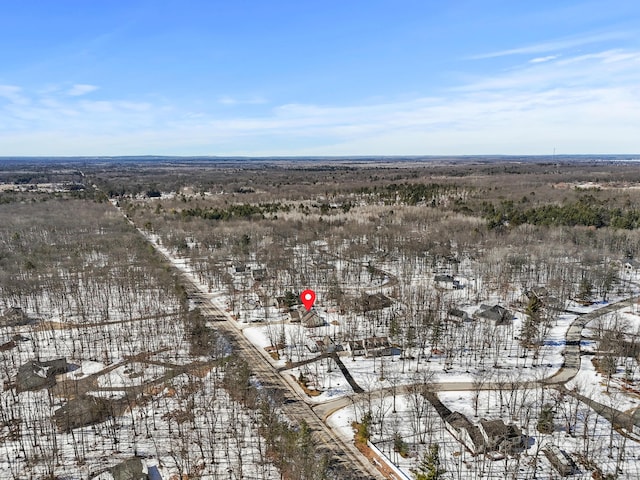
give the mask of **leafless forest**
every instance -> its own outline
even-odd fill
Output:
[[[487,462],[447,463],[440,474],[429,446],[438,443],[434,372],[460,371],[473,377],[475,416],[487,402],[499,403],[511,420],[527,418],[526,429],[550,435],[558,425],[581,441],[582,456],[572,456],[582,474],[624,479],[636,433],[616,435],[616,417],[603,438],[590,437],[589,421],[599,416],[574,391],[571,397],[561,387],[544,389],[532,396],[512,386],[519,376],[538,368],[540,378],[551,361],[544,342],[572,301],[584,305],[636,296],[640,254],[640,170],[634,162],[585,159],[465,159],[453,160],[155,160],[7,161],[0,172],[0,477],[18,479],[144,478],[297,479],[362,478],[357,470],[349,471],[318,439],[316,426],[301,422],[281,390],[265,383],[248,357],[240,356],[235,330],[220,325],[225,322],[263,326],[272,359],[284,361],[303,390],[327,391],[333,369],[355,360],[355,343],[382,337],[399,355],[372,357],[381,385],[359,385],[366,393],[353,402],[355,443],[378,440],[400,456],[409,443],[423,462],[413,470],[414,478],[475,478]],[[623,376],[629,391],[637,391],[640,328],[617,317],[602,317],[589,331],[599,372],[610,381]],[[316,358],[307,338],[285,327],[301,290],[314,288],[323,307],[338,319],[325,324],[326,333],[312,338],[352,347],[348,356]],[[496,301],[521,315],[519,326],[460,321],[467,308]],[[495,478],[536,478],[546,441],[533,447],[525,456],[509,455]],[[160,248],[187,266],[205,293],[214,294],[228,319],[213,318],[179,268],[160,252]],[[401,386],[410,412],[404,421],[410,438],[404,440],[385,401],[395,402]],[[500,377],[494,374],[508,355],[510,367]],[[398,478],[381,470],[379,478]]]

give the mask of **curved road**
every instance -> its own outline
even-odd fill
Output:
[[[563,365],[558,372],[542,382],[549,385],[563,384],[572,379],[576,376],[580,368],[580,345],[582,338],[582,331],[587,324],[595,319],[604,315],[631,305],[638,300],[640,296],[635,296],[630,298],[609,304],[592,312],[580,315],[576,318],[567,331]]]
[[[577,375],[580,368],[580,344],[582,337],[582,331],[587,324],[595,319],[604,315],[631,305],[640,298],[640,296],[635,296],[630,298],[609,304],[603,307],[588,313],[579,315],[571,324],[565,336],[566,341],[563,364],[555,374],[545,379],[519,382],[515,384],[505,383],[487,382],[480,386],[476,385],[472,382],[457,382],[435,383],[434,387],[436,391],[455,391],[494,390],[500,388],[508,388],[515,385],[519,388],[534,388],[541,385],[551,387],[562,386]],[[376,399],[393,393],[393,388],[383,388],[372,392],[361,394],[353,394],[318,404],[312,405],[313,409],[319,417],[326,421],[330,415],[343,408],[350,406],[364,395],[370,395]],[[396,387],[396,394],[406,393],[410,385],[401,385]]]

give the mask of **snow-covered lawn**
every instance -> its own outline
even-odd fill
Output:
[[[147,381],[156,379],[164,375],[166,368],[153,364],[147,364],[136,362],[131,362],[111,370],[105,374],[98,377],[97,383],[99,387],[106,387],[113,388],[139,386],[143,384]]]
[[[501,419],[507,424],[515,423],[527,437],[525,450],[518,456],[510,455],[503,460],[493,461],[483,455],[473,456],[447,429],[443,421],[429,404],[421,417],[422,432],[416,429],[415,402],[410,395],[397,395],[393,413],[393,398],[389,394],[382,400],[374,399],[369,405],[365,399],[336,412],[327,419],[328,424],[344,438],[350,440],[354,438],[352,422],[361,420],[365,411],[371,411],[374,421],[371,440],[386,457],[387,461],[396,465],[411,479],[413,470],[417,468],[428,445],[434,443],[439,445],[441,462],[447,473],[446,478],[512,478],[521,479],[532,478],[533,472],[537,471],[537,478],[556,478],[557,474],[543,453],[546,447],[553,444],[558,446],[572,457],[579,469],[571,478],[586,480],[591,478],[593,472],[580,463],[583,454],[605,473],[612,472],[619,468],[624,478],[637,478],[640,471],[637,461],[640,456],[640,445],[612,430],[609,422],[599,417],[588,407],[572,399],[566,399],[555,408],[555,432],[547,435],[538,432],[536,426],[541,405],[549,403],[556,404],[556,391],[547,391],[544,397],[542,390],[520,390],[512,394],[504,391],[502,406],[497,392],[480,392],[477,400],[479,408],[477,418],[474,411],[474,392],[441,392],[437,395],[449,409],[463,414],[476,426],[481,418],[490,420]],[[403,457],[395,450],[393,438],[398,433],[406,445],[408,456]],[[566,428],[565,413],[574,411],[575,415],[574,431],[570,435]],[[610,443],[613,458],[607,458]]]

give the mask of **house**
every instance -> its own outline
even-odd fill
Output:
[[[56,384],[56,375],[65,373],[69,370],[69,366],[64,358],[45,361],[39,361],[33,360],[26,363],[19,367],[16,379],[16,387],[18,392],[25,391],[32,391],[51,387]]]
[[[315,341],[318,350],[324,353],[334,353],[343,351],[342,345],[336,343],[332,338],[326,335],[321,339]]]
[[[0,327],[22,326],[27,324],[31,321],[21,307],[10,307],[4,310],[0,316]]]
[[[135,457],[124,461],[108,469],[101,472],[91,473],[89,477],[93,480],[108,478],[112,478],[114,480],[146,480],[162,478],[157,468],[158,467],[148,467],[149,474],[144,473],[144,465],[142,459],[137,457]],[[104,477],[106,473],[108,476]]]
[[[389,356],[394,354],[400,354],[399,349],[393,348],[390,341],[388,337],[370,337],[363,340],[365,349],[365,356],[370,357]]]
[[[256,268],[251,271],[251,274],[254,281],[263,281],[266,275],[266,269],[262,268]]]
[[[478,427],[474,425],[460,412],[455,411],[450,413],[443,418],[445,425],[452,435],[461,443],[473,454],[475,455],[484,451],[484,439]]]
[[[300,321],[305,327],[310,328],[315,328],[323,326],[326,324],[325,320],[321,317],[313,310],[310,310],[302,313],[300,317]]]
[[[374,294],[367,294],[362,297],[362,308],[363,312],[366,312],[376,310],[380,310],[391,306],[393,302],[390,298],[381,293]]]
[[[554,306],[558,305],[558,299],[551,295],[551,294],[546,287],[541,286],[539,287],[534,287],[528,290],[524,293],[527,303],[534,298],[540,301],[543,305]]]
[[[354,356],[378,357],[383,356],[398,355],[402,352],[396,347],[392,346],[388,337],[370,337],[360,340],[347,342],[347,350]]]
[[[513,313],[501,306],[497,304],[492,306],[485,305],[481,305],[479,309],[474,313],[474,317],[488,321],[495,325],[504,325],[509,323],[513,318]]]
[[[437,283],[448,284],[452,284],[454,280],[454,277],[450,275],[442,274],[436,274],[433,280]]]
[[[521,431],[516,425],[507,425],[501,420],[488,420],[482,419],[479,424],[478,428],[484,440],[485,450],[487,452],[495,451],[507,454],[512,454],[521,450],[525,447],[525,441]]]
[[[294,309],[288,312],[290,323],[302,323],[302,325],[308,328],[314,328],[326,325],[324,318],[320,317],[313,309],[307,311],[305,307],[301,306],[297,306],[299,307]]]
[[[532,298],[538,298],[539,300],[543,300],[550,295],[546,287],[542,286],[538,286],[540,287],[534,287],[530,289],[525,292],[526,297],[530,300]]]
[[[465,322],[470,320],[470,318],[467,312],[463,310],[458,308],[453,307],[448,310],[448,314],[449,318],[455,322]]]
[[[550,445],[544,449],[544,453],[547,458],[555,470],[563,477],[570,475],[576,470],[576,466],[572,459],[563,451],[555,445]]]
[[[434,280],[437,285],[442,288],[446,288],[461,289],[462,287],[461,283],[452,276],[447,274],[437,274],[434,276]]]
[[[73,398],[66,404],[55,411],[53,417],[59,430],[65,432],[69,432],[74,429],[103,422],[110,417],[113,410],[112,402],[106,399],[87,395],[82,395]]]
[[[140,458],[131,458],[111,468],[110,472],[114,479],[115,480],[146,480],[150,477],[143,471],[144,466]]]
[[[243,273],[245,273],[247,270],[247,266],[243,264],[236,264],[238,265],[234,265],[234,272],[238,274]]]
[[[359,341],[348,341],[346,345],[347,345],[347,350],[351,355],[352,357],[359,356],[363,356],[366,354],[366,350],[362,341],[358,340]]]

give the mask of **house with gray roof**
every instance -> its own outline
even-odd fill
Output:
[[[16,387],[18,392],[25,391],[32,391],[44,388],[49,388],[56,384],[56,375],[64,374],[69,370],[69,366],[64,358],[45,361],[40,361],[32,360],[19,367],[16,379]]]
[[[111,401],[103,398],[95,397],[88,395],[82,395],[68,401],[68,403],[55,411],[53,417],[56,424],[60,431],[68,432],[74,429],[103,422],[110,417],[113,409]]]
[[[5,309],[0,316],[0,327],[20,326],[29,324],[31,321],[28,316],[23,310],[22,308],[13,306]]]
[[[509,323],[513,320],[513,313],[505,308],[497,304],[493,305],[483,305],[474,313],[474,317],[480,319],[488,321],[494,325],[505,325]]]
[[[501,420],[491,420],[481,419],[478,428],[484,440],[485,448],[486,453],[493,451],[508,454],[513,454],[522,450],[525,446],[525,438],[519,428],[515,424],[507,425]]]
[[[443,417],[447,430],[474,455],[484,452],[484,440],[479,428],[471,423],[466,416],[459,412],[455,411]]]

